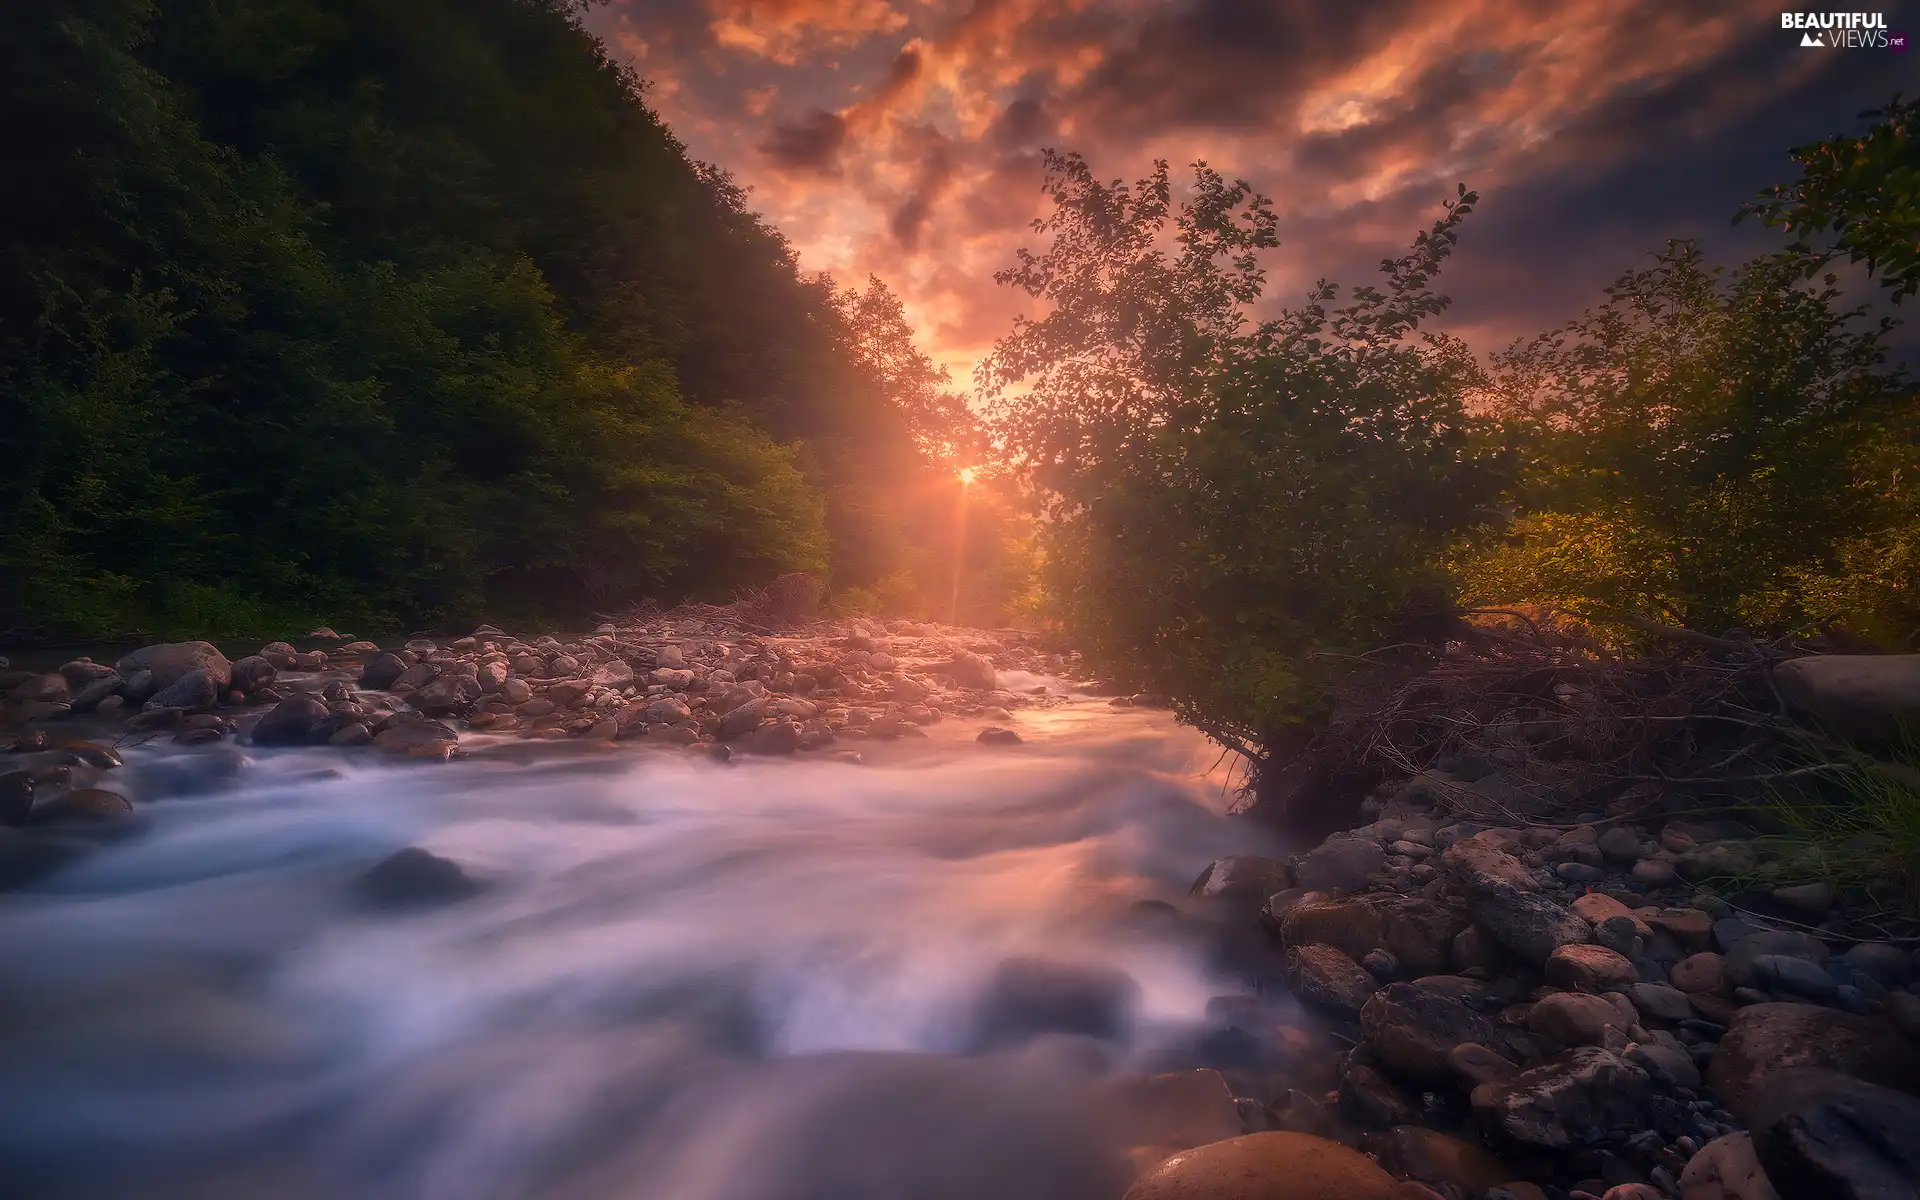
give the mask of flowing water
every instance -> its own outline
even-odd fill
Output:
[[[1020,718],[1027,745],[992,749],[963,740],[975,727],[952,721],[928,741],[861,745],[868,761],[709,762],[677,752],[504,743],[448,764],[403,764],[330,750],[150,747],[130,752],[118,779],[142,804],[141,828],[0,903],[0,1193],[33,1197],[505,1200],[911,1200],[918,1197],[1112,1200],[1127,1186],[1126,1146],[1099,1099],[1115,1074],[1173,1061],[1204,1025],[1209,998],[1243,986],[1214,974],[1201,947],[1132,907],[1143,899],[1179,899],[1201,866],[1218,854],[1272,851],[1223,807],[1207,744],[1166,717],[1082,700]],[[474,897],[424,912],[370,910],[352,884],[374,862],[407,845],[455,859],[486,886]]]

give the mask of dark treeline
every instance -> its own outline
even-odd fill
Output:
[[[7,131],[0,322],[0,629],[36,636],[268,633],[316,619],[370,631],[508,614],[577,615],[644,597],[716,596],[798,569],[852,594],[942,592],[911,574],[950,526],[957,403],[911,340],[896,300],[876,283],[858,294],[798,273],[790,248],[723,173],[693,161],[644,102],[644,85],[580,28],[572,0],[49,0],[0,13],[0,127]]]

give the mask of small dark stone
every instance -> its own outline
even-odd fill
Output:
[[[981,743],[992,745],[1012,745],[1022,743],[1024,739],[1015,731],[999,727],[989,727],[982,730],[976,740]]]
[[[408,670],[408,664],[394,653],[382,653],[367,663],[363,670],[359,681],[361,687],[376,690],[388,690]]]
[[[457,863],[417,847],[409,847],[393,853],[359,878],[356,887],[362,901],[375,907],[392,910],[430,907],[462,901],[482,889]]]
[[[328,707],[318,697],[305,693],[298,693],[282,701],[260,719],[252,730],[252,742],[257,745],[297,745],[306,743],[313,728],[328,716]]]

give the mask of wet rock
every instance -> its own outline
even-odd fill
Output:
[[[313,728],[328,716],[328,706],[317,697],[307,693],[298,693],[282,701],[259,719],[253,728],[250,740],[257,745],[298,745],[306,743]]]
[[[1841,957],[1853,970],[1888,988],[1903,986],[1911,980],[1912,957],[1900,947],[1886,942],[1856,944]]]
[[[763,725],[752,731],[746,742],[746,749],[753,753],[763,755],[785,755],[797,752],[801,744],[801,732],[799,726],[789,721],[777,720]]]
[[[1448,1065],[1455,1075],[1469,1090],[1482,1084],[1504,1080],[1519,1072],[1519,1066],[1487,1047],[1476,1043],[1464,1043],[1454,1047],[1448,1054]]]
[[[278,671],[264,656],[254,655],[233,661],[230,668],[230,683],[232,688],[251,694],[275,682]]]
[[[1821,882],[1802,885],[1774,888],[1771,894],[1774,900],[1793,912],[1816,920],[1826,915],[1833,907],[1834,895],[1832,885]]]
[[[1606,859],[1616,862],[1631,862],[1641,857],[1643,850],[1642,840],[1636,832],[1625,826],[1612,826],[1600,835],[1597,844],[1600,851]]]
[[[1311,851],[1300,861],[1294,873],[1299,886],[1316,891],[1349,891],[1361,888],[1385,862],[1385,852],[1374,840],[1336,836],[1327,840]]]
[[[1342,1074],[1337,1094],[1337,1101],[1341,1112],[1353,1123],[1367,1129],[1384,1129],[1419,1121],[1419,1110],[1412,1100],[1397,1086],[1365,1063],[1350,1065]]]
[[[1723,956],[1715,952],[1705,951],[1690,956],[1673,965],[1669,977],[1674,987],[1686,993],[1720,994],[1728,989]]]
[[[1003,962],[991,979],[974,1015],[972,1049],[989,1050],[1017,1044],[1039,1034],[1060,1033],[1106,1038],[1117,1037],[1140,998],[1140,988],[1128,974],[1110,967],[1020,956]]]
[[[1449,1079],[1448,1055],[1455,1046],[1469,1042],[1492,1046],[1503,1045],[1505,1040],[1488,1019],[1458,1000],[1416,982],[1387,985],[1366,1001],[1360,1015],[1362,1042],[1372,1059],[1399,1078],[1422,1083],[1441,1083]]]
[[[398,655],[382,652],[364,665],[359,680],[360,687],[372,690],[389,690],[410,668]]]
[[[1630,876],[1634,882],[1647,889],[1658,889],[1673,886],[1678,880],[1678,872],[1672,862],[1658,859],[1644,859],[1634,864]]]
[[[1648,1073],[1603,1048],[1588,1046],[1576,1048],[1502,1082],[1483,1085],[1473,1090],[1470,1103],[1482,1123],[1519,1143],[1550,1148],[1571,1147],[1579,1133],[1590,1127],[1611,1128],[1643,1124],[1643,1110],[1654,1089]]]
[[[597,687],[606,687],[618,689],[630,686],[635,683],[635,676],[631,666],[623,660],[616,658],[605,663],[596,668],[591,678],[592,684]]]
[[[1532,871],[1494,840],[1483,834],[1456,841],[1445,849],[1441,856],[1442,865],[1463,889],[1472,893],[1490,893],[1505,887],[1530,892],[1536,887]]]
[[[1782,956],[1800,959],[1823,971],[1831,955],[1824,943],[1811,935],[1795,931],[1766,930],[1748,934],[1734,943],[1725,956],[1724,967],[1727,979],[1734,987],[1765,988],[1774,972],[1757,966],[1758,960]]]
[[[1781,1200],[1759,1162],[1750,1134],[1738,1131],[1709,1141],[1689,1160],[1678,1181],[1684,1200]]]
[[[1829,974],[1808,960],[1785,955],[1762,955],[1752,959],[1749,965],[1754,989],[1804,997],[1819,1003],[1831,1002],[1839,996],[1840,984]]]
[[[1668,985],[1638,982],[1630,985],[1626,990],[1636,1009],[1645,1017],[1661,1021],[1674,1022],[1685,1020],[1693,1015],[1693,1006],[1682,991]]]
[[[21,770],[0,774],[0,826],[17,827],[26,824],[33,805],[35,782],[32,772]]]
[[[1713,948],[1715,922],[1706,912],[1691,908],[1662,908],[1649,910],[1637,910],[1636,914],[1655,932],[1665,934],[1690,951],[1703,951]]]
[[[1022,743],[1024,739],[1016,732],[1007,728],[989,726],[981,730],[976,739],[979,743],[991,745],[1013,745]]]
[[[1552,952],[1545,965],[1545,975],[1549,983],[1559,987],[1585,992],[1596,993],[1624,989],[1639,981],[1639,975],[1632,962],[1618,953],[1598,945],[1574,943],[1560,946]]]
[[[1451,959],[1454,968],[1461,971],[1475,970],[1490,973],[1499,969],[1504,951],[1492,937],[1477,926],[1470,925],[1455,936],[1451,949]]]
[[[452,730],[436,721],[422,717],[418,720],[397,722],[378,732],[374,738],[374,745],[381,750],[410,757],[445,759],[458,752],[458,737]]]
[[[1407,973],[1418,976],[1439,974],[1452,968],[1454,940],[1466,929],[1467,921],[1453,909],[1427,899],[1384,899],[1382,906],[1386,948]]]
[[[1299,902],[1287,909],[1280,921],[1282,943],[1288,947],[1316,944],[1330,945],[1356,961],[1375,949],[1385,949],[1386,925],[1380,906],[1369,897]]]
[[[202,711],[214,707],[220,698],[221,690],[220,684],[210,672],[202,668],[194,668],[183,673],[170,684],[160,688],[147,703],[151,707],[173,708],[188,712]]]
[[[1744,1118],[1759,1081],[1773,1072],[1797,1067],[1821,1067],[1885,1086],[1912,1087],[1920,1077],[1920,1052],[1887,1020],[1794,1003],[1756,1003],[1737,1009],[1708,1069],[1707,1081],[1726,1107]]]
[[[1528,1029],[1564,1046],[1597,1045],[1604,1041],[1609,1027],[1623,1031],[1633,1024],[1632,1014],[1623,1014],[1615,1004],[1602,996],[1577,993],[1561,992],[1544,997],[1528,1010],[1525,1023]]]
[[[1660,1086],[1698,1089],[1702,1081],[1700,1071],[1690,1055],[1676,1042],[1650,1040],[1630,1045],[1622,1057],[1647,1072]]]
[[[410,692],[426,685],[439,676],[440,668],[438,664],[427,662],[418,662],[406,667],[390,686],[391,690],[402,692]]]
[[[328,744],[339,747],[354,747],[372,744],[374,737],[367,723],[355,721],[344,725],[331,733],[327,740]]]
[[[1653,929],[1623,903],[1613,897],[1600,892],[1592,892],[1577,897],[1570,906],[1572,912],[1596,927],[1606,920],[1616,917],[1625,918],[1633,922],[1636,933],[1643,937],[1652,937]]]
[[[1802,1068],[1779,1071],[1761,1080],[1751,1099],[1752,1144],[1768,1179],[1786,1200],[1817,1197],[1821,1200],[1909,1200],[1920,1192],[1920,1099],[1828,1070]]]
[[[427,908],[458,902],[478,893],[482,889],[459,864],[418,847],[409,847],[394,853],[370,869],[356,881],[355,890],[362,903],[385,910],[401,910]]]
[[[465,715],[482,695],[480,686],[475,678],[448,672],[410,694],[408,704],[428,716]]]
[[[1500,885],[1477,894],[1469,903],[1469,913],[1475,923],[1484,929],[1502,945],[1530,964],[1541,967],[1560,946],[1585,942],[1591,939],[1591,927],[1587,922],[1548,898],[1505,885]]]
[[[72,696],[70,703],[71,712],[84,713],[96,711],[104,700],[117,696],[124,685],[123,679],[116,673],[110,673],[106,676],[89,681]]]
[[[1236,908],[1256,908],[1270,896],[1291,886],[1290,872],[1283,861],[1265,856],[1230,856],[1212,861],[1189,888],[1189,898],[1224,902]]]
[[[507,703],[520,706],[530,701],[533,696],[532,688],[524,679],[508,678],[499,686],[499,696]]]
[[[221,692],[232,684],[231,662],[215,647],[204,640],[150,645],[135,651],[119,660],[117,670],[125,678],[143,670],[151,673],[153,687],[160,690],[169,687],[190,671],[203,670]]]
[[[1393,1174],[1426,1183],[1456,1188],[1470,1195],[1478,1194],[1511,1178],[1512,1172],[1484,1148],[1433,1130],[1409,1124],[1363,1138],[1363,1148],[1377,1157],[1383,1167]]]
[[[1288,981],[1296,996],[1304,1003],[1349,1017],[1355,1016],[1380,986],[1374,977],[1352,959],[1331,946],[1313,944],[1294,947],[1286,951],[1285,968]]]
[[[1147,1172],[1126,1194],[1124,1200],[1396,1200],[1395,1180],[1369,1158],[1334,1141],[1305,1134],[1278,1131],[1253,1134],[1206,1145],[1175,1155]]]
[[[985,690],[992,690],[998,687],[997,674],[991,662],[981,655],[971,652],[961,652],[941,668],[936,668],[951,676],[963,686]]]
[[[1758,867],[1758,857],[1755,848],[1746,841],[1732,840],[1711,843],[1683,853],[1676,860],[1676,868],[1684,878],[1696,882],[1739,878],[1751,875]]]
[[[123,794],[103,789],[85,788],[65,793],[37,806],[30,814],[29,823],[33,825],[74,824],[107,824],[131,818],[134,814],[133,806]]]
[[[718,726],[717,735],[721,740],[731,740],[750,732],[760,724],[765,706],[762,699],[753,699],[727,712]]]

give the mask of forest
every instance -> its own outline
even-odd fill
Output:
[[[1912,648],[1920,628],[1920,412],[1877,309],[1920,290],[1920,150],[1913,106],[1897,98],[1854,130],[1792,152],[1799,173],[1738,213],[1778,229],[1776,250],[1725,266],[1681,241],[1630,265],[1580,318],[1488,356],[1433,328],[1448,306],[1439,278],[1479,199],[1463,185],[1372,286],[1322,285],[1286,307],[1268,294],[1262,263],[1283,234],[1267,198],[1204,165],[1109,183],[1073,153],[1048,152],[1038,242],[997,277],[1038,302],[995,346],[967,398],[925,355],[888,287],[810,275],[724,170],[694,160],[647,103],[646,84],[583,29],[573,0],[51,0],[0,14],[1,106],[14,145],[0,292],[0,626],[13,641],[271,635],[324,622],[372,635],[522,617],[568,622],[642,602],[724,597],[800,572],[837,611],[1048,625],[1115,682],[1169,696],[1184,717],[1233,746],[1276,747],[1324,715],[1339,664],[1400,643],[1443,644],[1474,611],[1557,614],[1624,643],[1646,628],[1828,635],[1846,644]],[[948,591],[963,552],[964,601]],[[951,517],[970,486],[966,533]]]

